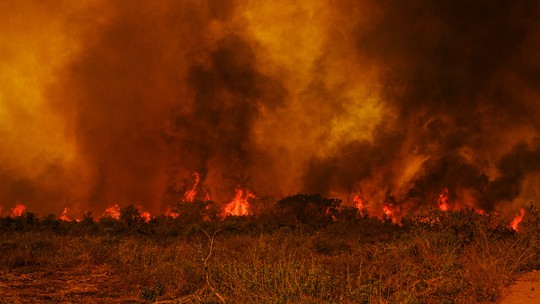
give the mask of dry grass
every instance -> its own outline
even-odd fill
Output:
[[[43,229],[28,229],[24,231],[6,231],[0,235],[0,303],[32,303],[36,302],[67,303],[130,303],[158,301],[164,303],[440,303],[481,303],[497,301],[503,288],[522,271],[538,267],[538,225],[529,224],[528,230],[519,234],[493,227],[485,220],[463,211],[457,220],[445,215],[430,225],[416,219],[399,226],[368,218],[352,223],[336,223],[317,230],[283,227],[266,231],[241,221],[205,226],[203,230],[171,236],[148,233],[119,233],[98,227],[95,233],[69,233],[71,225],[60,232]]]

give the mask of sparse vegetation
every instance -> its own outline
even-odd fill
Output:
[[[53,215],[40,218],[30,212],[18,217],[0,218],[0,293],[4,296],[0,301],[86,302],[231,303],[481,303],[498,301],[502,288],[522,272],[540,267],[540,224],[536,207],[531,204],[517,234],[510,229],[499,213],[478,214],[472,209],[445,212],[431,209],[403,218],[400,224],[338,207],[340,202],[309,195],[304,207],[290,198],[279,203],[274,210],[249,217],[228,217],[223,220],[206,221],[200,213],[206,208],[193,208],[186,216],[175,218],[161,216],[146,223],[132,206],[123,208],[120,220],[104,218],[97,221],[88,213],[81,222],[67,222],[56,220]],[[309,218],[304,212],[309,209]]]

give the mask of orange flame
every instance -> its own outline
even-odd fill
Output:
[[[236,194],[232,201],[224,207],[224,216],[230,215],[237,216],[245,216],[250,214],[250,205],[248,200],[256,197],[248,190],[245,191],[245,196],[243,190],[239,188],[236,189]]]
[[[179,216],[179,213],[176,211],[170,209],[170,207],[165,211],[164,215],[168,217],[171,217],[175,219]]]
[[[519,225],[523,218],[525,214],[525,211],[522,207],[520,210],[520,213],[515,216],[517,217],[515,217],[510,225],[510,227],[516,231],[517,233]]]
[[[59,216],[59,220],[64,221],[70,221],[70,220],[67,215],[70,210],[70,208],[66,207],[65,207],[60,217]]]
[[[183,201],[186,202],[193,202],[195,199],[197,193],[196,189],[200,181],[200,176],[198,172],[196,172],[193,174],[194,178],[194,183],[193,187],[185,192]]]
[[[438,206],[440,210],[444,211],[448,211],[449,207],[448,203],[449,197],[449,192],[447,188],[445,187],[439,195],[437,202],[437,206]]]
[[[401,208],[396,208],[394,204],[390,203],[385,203],[383,206],[383,218],[391,219],[392,223],[396,224],[400,222],[400,217],[402,213],[400,212],[402,212]]]
[[[208,213],[203,216],[203,220],[207,222],[211,221],[211,219]],[[211,209],[210,205],[207,205],[205,208],[206,211],[210,211]]]
[[[386,217],[391,218],[392,218],[394,211],[392,207],[388,205],[384,205],[383,208],[383,212]]]
[[[485,215],[486,214],[484,210],[480,209],[475,209],[475,212],[480,215]]]
[[[24,215],[22,214],[26,212],[26,206],[20,203],[17,203],[14,208],[10,209],[12,210],[12,217],[18,217]]]
[[[328,206],[325,211],[326,214],[331,216],[332,219],[335,223],[337,220],[337,218],[336,217],[331,210],[330,206],[329,208]]]
[[[139,213],[141,217],[144,221],[145,222],[149,222],[151,219],[151,215],[148,211],[144,210],[142,206],[141,207],[140,205],[136,207],[139,212]]]
[[[357,193],[353,198],[353,202],[355,203],[355,207],[359,210],[357,211],[363,211],[364,207],[364,202],[361,196],[360,197],[360,193]]]
[[[113,205],[105,209],[105,211],[103,215],[103,217],[110,217],[114,219],[119,220],[120,218],[120,208],[118,204]]]

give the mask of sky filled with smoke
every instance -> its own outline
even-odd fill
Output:
[[[471,205],[486,209],[514,209],[538,198],[540,177],[540,4],[536,1],[475,0],[431,1],[364,0],[360,1],[250,1],[156,1],[56,1],[54,5],[32,0],[0,2],[0,206],[9,207],[20,201],[39,213],[58,213],[66,206],[79,213],[90,208],[98,213],[110,204],[141,204],[155,213],[178,201],[193,182],[193,172],[200,172],[202,188],[220,205],[233,197],[235,186],[248,187],[259,197],[279,198],[299,192],[314,193],[341,198],[347,203],[358,192],[375,211],[388,199],[409,208],[434,204],[440,191],[447,186],[453,206]]]

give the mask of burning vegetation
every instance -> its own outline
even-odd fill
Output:
[[[348,226],[351,234],[372,225],[383,240],[419,228],[427,238],[450,228],[451,249],[468,256],[475,249],[467,229],[536,250],[525,223],[536,216],[528,206],[540,196],[540,18],[540,1],[466,0],[444,1],[359,0],[267,1],[244,0],[158,1],[61,0],[51,4],[36,0],[0,1],[0,221],[7,232],[33,231],[42,224],[56,232],[81,231],[102,236],[110,232],[202,236],[214,242],[209,233],[228,229],[281,231],[275,225],[297,232]],[[237,284],[217,269],[202,274],[202,282],[187,281],[180,294],[213,295],[221,302],[225,286],[241,286],[243,292],[253,288]],[[406,301],[407,295],[397,295],[400,287],[384,285],[382,278],[369,278],[380,285],[370,285],[362,278],[343,278],[340,295],[356,303],[354,282],[379,293],[377,300]],[[291,286],[249,301],[295,302],[320,282],[309,278],[310,269],[305,276],[286,279],[312,282],[314,286]],[[434,291],[447,274],[430,273],[431,277],[420,277],[414,282],[403,283],[416,298]],[[425,258],[433,262],[430,241],[423,239],[410,248],[398,247],[414,255],[429,252]],[[355,266],[378,268],[366,261],[375,256],[388,258],[384,248],[362,248],[351,246],[371,253]],[[326,240],[311,240],[317,254],[337,250]],[[519,268],[535,268],[518,259],[511,270],[492,262],[510,277]],[[22,263],[19,259],[4,261],[6,269]],[[459,302],[461,293],[452,293],[443,299]],[[279,281],[286,278],[264,277],[262,282]],[[231,262],[228,274],[239,273]],[[320,278],[330,269],[316,269]],[[202,268],[208,270],[211,251]],[[470,265],[460,260],[446,265]],[[159,294],[157,285],[146,294]],[[401,251],[392,253],[398,258],[406,255]],[[251,251],[263,254],[265,247]]]
[[[353,206],[342,205],[341,199],[325,199],[318,195],[309,195],[299,194],[287,197],[276,202],[274,207],[258,208],[258,215],[269,214],[287,205],[294,206],[294,213],[298,216],[305,217],[312,203],[319,206],[315,209],[322,212],[337,222],[337,215],[343,211],[355,209],[358,216],[366,216],[370,213],[381,214],[380,218],[390,220],[395,224],[401,224],[401,219],[406,216],[414,216],[418,214],[418,210],[409,214],[399,206],[397,206],[394,198],[389,196],[380,213],[367,207],[359,192],[353,196]],[[236,217],[254,216],[252,204],[258,199],[249,189],[243,190],[238,187],[234,198],[228,203],[223,206],[221,211],[217,211],[215,202],[211,201],[206,192],[203,200],[195,199],[201,196],[199,186],[200,180],[199,173],[194,173],[194,185],[185,191],[183,197],[179,202],[168,207],[162,216],[175,219],[187,211],[187,216],[193,216],[193,209],[197,213],[196,218],[202,217],[206,221],[222,219],[230,216]],[[122,209],[117,203],[106,208],[100,219],[107,218],[119,221],[122,217]],[[448,189],[444,188],[439,195],[435,206],[442,212],[448,212],[450,199]],[[135,212],[137,217],[147,223],[156,217],[139,205],[135,206],[129,205],[130,213]],[[525,211],[522,207],[519,212],[509,224],[508,228],[518,231],[519,224],[525,215]],[[27,212],[24,204],[18,203],[12,210],[11,218],[20,217]],[[70,221],[68,214],[71,208],[65,207],[58,219],[62,221]],[[477,214],[487,216],[485,211],[481,209],[473,209]],[[310,214],[316,218],[321,218],[315,214]],[[81,218],[74,221],[80,222]],[[463,209],[471,208],[467,206]]]
[[[365,209],[343,206],[341,200],[314,195],[299,194],[283,198],[267,209],[253,208],[257,200],[245,210],[240,207],[251,197],[239,190],[231,205],[236,208],[219,210],[212,201],[179,202],[174,216],[170,214],[149,217],[141,206],[112,207],[101,217],[95,218],[88,211],[82,219],[69,221],[64,211],[57,220],[54,215],[39,217],[27,210],[20,215],[0,217],[0,245],[4,250],[0,258],[0,292],[6,302],[47,300],[81,302],[101,300],[105,302],[166,301],[195,303],[224,301],[234,303],[243,303],[263,300],[270,304],[285,299],[299,303],[328,302],[364,303],[375,302],[418,302],[451,303],[492,302],[500,299],[503,288],[524,271],[535,269],[540,265],[540,216],[535,204],[521,211],[511,223],[497,212],[468,208],[443,211],[436,205],[413,214],[402,214],[389,207],[382,216],[372,216]],[[231,211],[223,218],[223,211],[246,210],[247,215],[234,216]],[[61,278],[60,284],[49,276]]]
[[[239,188],[236,189],[236,194],[232,201],[224,207],[224,216],[230,215],[235,216],[246,216],[251,214],[250,209],[250,205],[249,200],[256,198],[249,190],[245,190],[245,195],[243,190]]]

